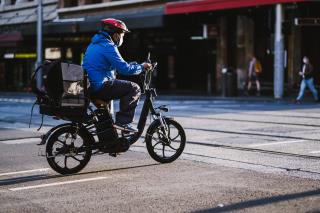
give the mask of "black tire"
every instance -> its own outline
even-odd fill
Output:
[[[161,129],[161,125],[159,121],[158,121],[150,126],[147,132],[146,139],[146,144],[148,152],[151,157],[158,162],[163,163],[170,163],[177,159],[182,153],[185,147],[186,141],[186,137],[185,132],[183,128],[179,123],[174,120],[166,118],[165,120],[169,130],[168,133],[168,140],[163,138],[163,132]]]
[[[85,146],[89,146],[92,142],[92,140],[85,131],[81,131],[81,128],[76,134],[76,126],[65,126],[60,128],[51,134],[48,140],[46,147],[46,152],[47,160],[51,168],[57,172],[64,175],[67,174],[73,174],[78,172],[82,170],[87,164],[90,160],[93,151],[89,150],[83,151],[79,153],[73,152],[70,150],[74,147],[76,149]],[[58,163],[60,163],[59,159],[62,159],[62,165]],[[70,145],[72,142],[74,145]]]

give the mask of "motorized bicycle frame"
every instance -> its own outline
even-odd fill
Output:
[[[166,124],[166,119],[173,119],[162,116],[161,111],[167,112],[168,110],[166,106],[162,106],[155,108],[153,104],[153,100],[157,95],[155,88],[149,88],[152,73],[156,68],[157,64],[155,62],[152,69],[144,74],[144,83],[143,87],[145,95],[145,99],[140,116],[137,128],[138,128],[138,132],[126,135],[122,134],[122,138],[125,138],[130,145],[134,144],[141,136],[144,130],[149,113],[150,112],[154,120],[149,126],[148,131],[154,125],[160,122],[162,131],[166,133],[168,128]],[[44,145],[48,140],[53,133],[59,129],[67,126],[71,126],[76,127],[77,131],[85,131],[88,137],[90,138],[91,142],[89,147],[84,147],[80,148],[79,152],[86,150],[94,150],[102,148],[103,144],[99,142],[96,142],[93,136],[97,134],[91,131],[92,125],[94,122],[94,112],[89,105],[90,114],[89,114],[87,122],[83,123],[77,121],[69,123],[65,123],[57,126],[48,131],[46,134],[41,137],[42,140],[39,145]],[[109,110],[105,108],[105,113],[109,114],[110,118],[112,118]],[[105,150],[104,153],[111,153],[114,151],[112,150]],[[113,126],[109,128],[114,128]]]

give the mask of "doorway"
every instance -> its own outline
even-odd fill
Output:
[[[216,64],[216,39],[196,40],[191,40],[190,38],[179,41],[177,59],[177,89],[190,93],[208,94],[208,91],[214,92],[213,90],[215,82]]]

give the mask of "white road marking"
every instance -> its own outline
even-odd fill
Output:
[[[28,170],[20,171],[5,173],[0,173],[0,176],[6,176],[20,174],[26,173],[41,172],[47,171],[50,169],[48,168],[42,168],[40,169]]]
[[[264,146],[279,145],[283,144],[298,143],[304,142],[307,140],[296,140],[292,141],[288,141],[276,142],[268,143],[256,144],[248,145],[251,147],[257,147]]]
[[[309,153],[314,154],[320,153],[320,151],[312,151]]]
[[[23,187],[11,188],[8,190],[13,191],[17,191],[31,189],[47,187],[54,186],[70,184],[84,182],[99,180],[106,179],[109,177],[103,177],[104,176],[100,177],[91,178],[76,180],[70,181],[58,182],[54,183],[44,184],[29,186]]]
[[[18,139],[12,140],[0,141],[0,143],[7,144],[22,144],[33,143],[37,143],[41,142],[41,139],[39,138],[28,138],[24,139]]]

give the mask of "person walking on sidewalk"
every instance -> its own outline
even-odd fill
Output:
[[[253,56],[249,63],[248,74],[248,81],[247,90],[247,94],[249,93],[252,85],[252,82],[256,82],[257,96],[260,96],[261,87],[259,79],[259,76],[262,72],[262,67],[260,61],[254,56]]]
[[[295,101],[295,103],[300,103],[304,95],[306,87],[308,87],[312,93],[313,96],[315,101],[317,102],[319,100],[318,93],[314,85],[314,74],[313,67],[310,62],[308,57],[304,55],[303,60],[302,70],[300,70],[299,74],[302,78],[300,86],[300,90],[298,95]]]

